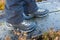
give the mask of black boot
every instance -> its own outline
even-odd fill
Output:
[[[23,17],[26,19],[30,19],[36,17],[44,17],[48,15],[49,10],[45,9],[39,9],[35,12],[27,15],[23,13]]]
[[[22,31],[28,33],[28,32],[32,32],[37,26],[36,22],[34,22],[30,20],[25,20],[18,25],[17,26],[16,28],[20,30],[22,33]]]
[[[17,28],[21,31],[19,32],[27,33],[27,39],[32,38],[34,38],[40,36],[42,34],[41,30],[38,29],[37,23],[32,21],[33,20],[25,20],[19,25],[21,26]]]

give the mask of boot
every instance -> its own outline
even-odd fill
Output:
[[[38,25],[34,22],[30,20],[23,20],[23,22],[22,22],[16,26],[17,30],[21,31],[22,32],[27,32],[25,33],[32,32],[37,26]]]
[[[41,30],[37,29],[38,28],[37,23],[32,21],[33,20],[24,20],[24,21],[17,25],[9,26],[14,28],[15,29],[12,29],[18,31],[24,35],[23,33],[27,33],[27,39],[29,39],[37,37],[41,35]]]
[[[42,34],[41,30],[39,30],[36,22],[31,20],[24,20],[20,25],[19,23],[20,27],[18,27],[20,31],[20,32],[25,33],[27,33],[27,39],[34,38],[40,36]]]
[[[44,17],[48,15],[49,10],[45,9],[39,9],[35,12],[30,14],[27,14],[27,15],[23,13],[23,17],[28,20],[35,17],[37,18],[38,17]]]

